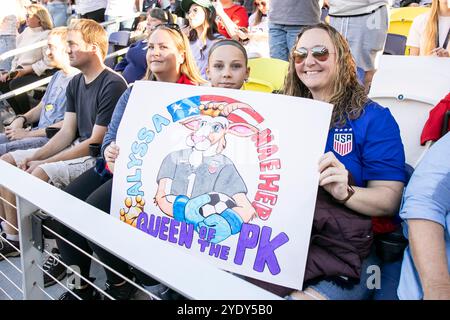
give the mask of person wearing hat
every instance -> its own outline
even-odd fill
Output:
[[[182,0],[181,5],[182,9],[185,11],[189,24],[190,31],[188,36],[192,52],[195,60],[202,76],[202,77],[206,79],[206,73],[208,52],[213,44],[220,39],[225,38],[219,34],[215,20],[216,20],[216,11],[211,1],[209,0]]]

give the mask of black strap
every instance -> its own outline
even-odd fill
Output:
[[[442,48],[446,49],[450,39],[450,27],[447,33],[446,40],[445,38],[444,43],[442,47]]]
[[[450,39],[450,27],[447,33],[446,37],[442,46],[443,49],[446,49]],[[437,23],[436,40],[437,47],[440,47],[439,34],[439,23]]]

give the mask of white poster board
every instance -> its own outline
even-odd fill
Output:
[[[119,128],[116,142],[121,151],[115,165],[111,213],[123,221],[157,239],[182,250],[188,250],[206,262],[228,271],[292,288],[301,289],[303,280],[318,184],[318,161],[324,150],[332,111],[332,105],[311,100],[278,95],[237,90],[140,81],[135,84]],[[139,251],[154,260],[152,248],[144,248],[145,244],[135,244],[144,246]],[[180,261],[180,273],[183,268],[183,261]]]

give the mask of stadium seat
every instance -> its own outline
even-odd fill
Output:
[[[262,80],[263,82],[270,83],[273,88],[273,90],[277,91],[281,89],[284,83],[284,80],[287,73],[288,67],[288,62],[282,60],[270,58],[256,58],[252,59],[249,59],[250,75],[252,79]]]
[[[450,81],[450,73],[446,72],[450,67],[450,59],[436,59],[432,57],[421,57],[401,56],[381,55],[379,67],[374,76],[369,94],[370,98],[384,107],[388,107],[399,125],[403,144],[405,149],[406,162],[415,168],[429,146],[421,146],[420,141],[421,133],[430,111],[442,98],[448,94],[448,85]]]
[[[407,37],[402,35],[396,34],[392,34],[388,33],[387,36],[386,43],[384,49],[384,54],[393,55],[405,55],[405,53]]]
[[[108,54],[112,53],[116,51],[129,46],[130,44],[131,31],[119,31],[118,32],[114,32],[110,34],[108,41],[109,44],[108,49]],[[107,67],[113,68],[117,62],[117,57],[113,57],[115,58],[106,58],[104,63]]]
[[[250,77],[247,82],[244,83],[243,88],[245,90],[255,91],[271,93],[274,91],[272,84],[266,81]]]
[[[130,37],[131,33],[128,31],[117,31],[110,34],[108,42],[111,45],[122,47],[126,47],[129,45]]]
[[[430,10],[430,8],[426,7],[403,7],[401,8],[397,8],[391,9],[390,13],[389,26],[388,33],[397,34],[407,37],[412,23],[415,17]]]

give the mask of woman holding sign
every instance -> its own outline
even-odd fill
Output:
[[[336,206],[343,205],[357,213],[372,217],[375,233],[377,228],[386,230],[389,226],[379,224],[374,218],[393,216],[398,210],[405,179],[405,156],[398,126],[389,110],[368,99],[363,88],[358,82],[356,74],[356,66],[346,41],[333,27],[323,24],[305,27],[298,37],[290,58],[289,72],[286,79],[284,93],[288,95],[314,99],[330,103],[334,106],[325,152],[319,161],[318,169],[320,173],[319,184],[336,202]],[[306,283],[303,291],[295,291],[289,297],[294,299],[367,299],[371,293],[366,284],[368,267],[377,263],[376,255],[372,254],[363,261],[360,281],[346,281],[336,276],[336,281],[328,279],[318,279],[313,283]],[[349,173],[355,182],[349,183]]]
[[[167,24],[162,24],[156,27],[149,38],[147,56],[148,69],[144,80],[169,82],[190,85],[198,85],[205,82],[200,76],[191,52],[188,39],[181,31],[177,25]],[[103,142],[103,146],[100,153],[103,159],[97,162],[96,167],[86,172],[68,186],[64,191],[108,213],[110,209],[112,182],[112,176],[114,169],[114,163],[119,151],[118,146],[114,143],[119,125],[126,107],[132,88],[128,88],[124,93],[117,104]],[[127,264],[99,247],[89,242],[82,236],[62,225],[57,225],[57,231],[70,241],[89,253],[95,252],[101,260],[129,279],[133,279],[133,275],[130,271]],[[89,278],[91,259],[63,241],[58,239],[57,242],[64,262],[68,265],[78,265],[82,276]],[[130,299],[136,290],[134,286],[109,270],[105,269],[107,276],[106,293],[116,299],[122,300]],[[79,286],[72,291],[83,299],[94,299],[98,297],[97,291],[86,282],[82,280]],[[69,291],[60,296],[62,300],[71,300],[76,299]],[[158,283],[147,278],[145,285],[153,285]]]

